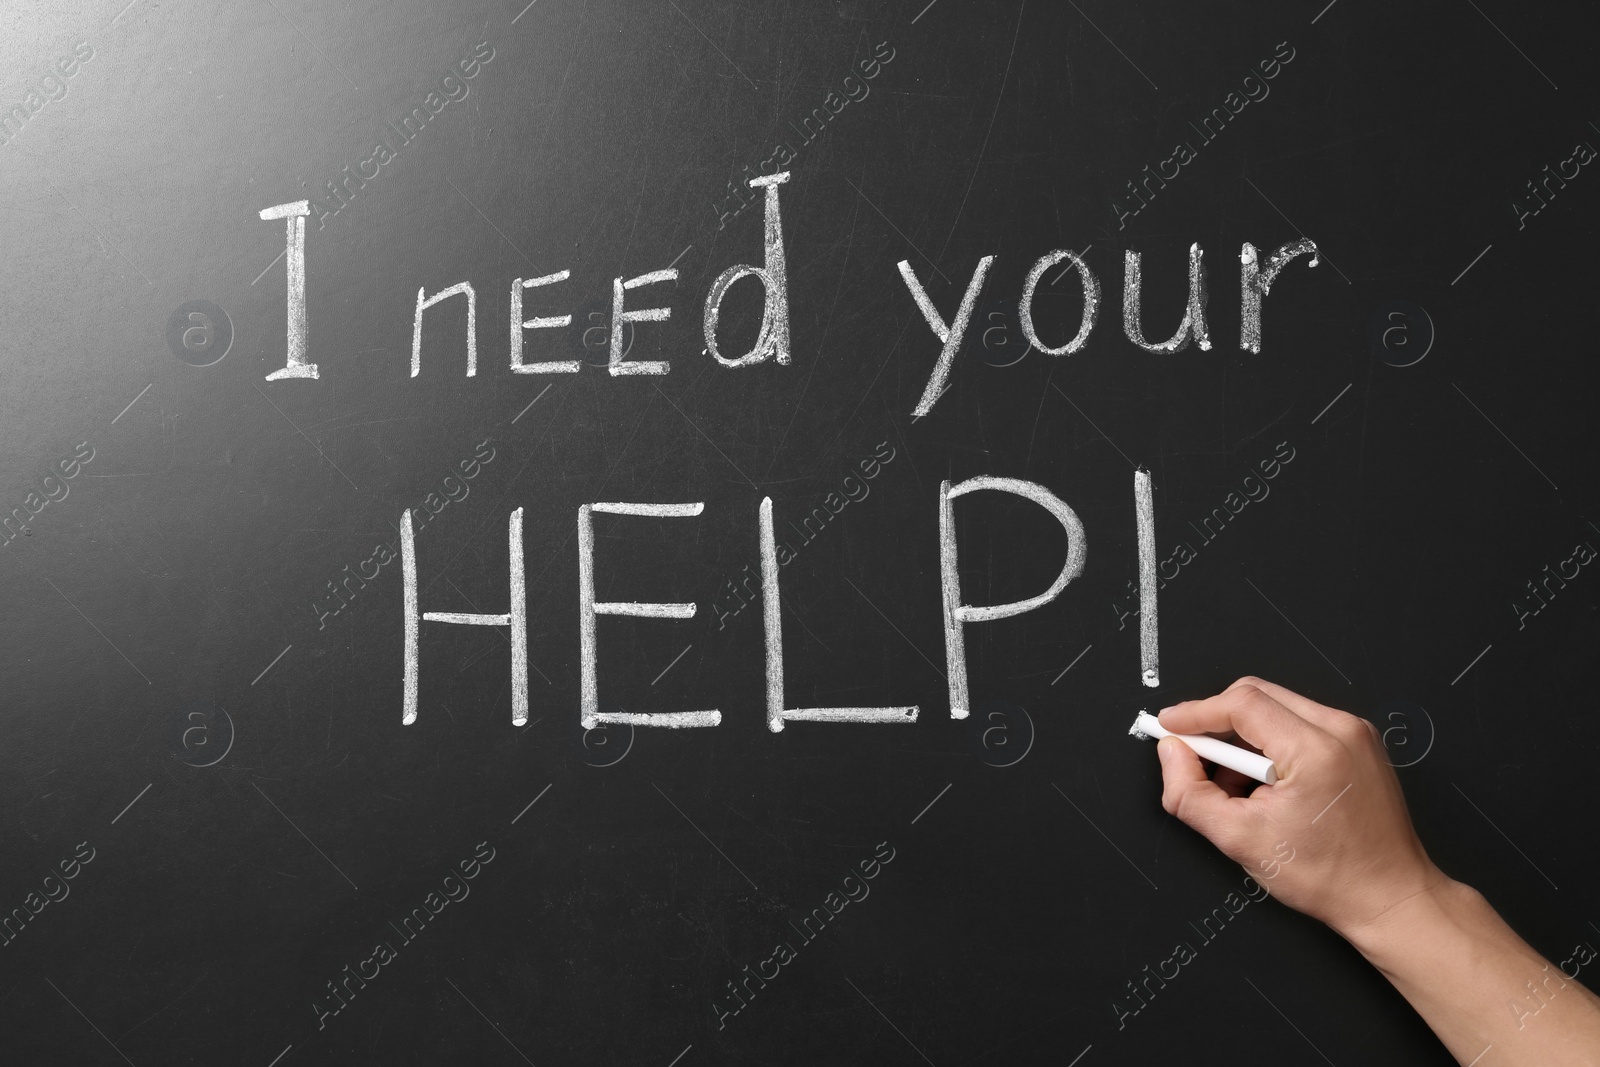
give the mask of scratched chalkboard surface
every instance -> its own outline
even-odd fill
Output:
[[[1563,9],[1495,2],[1182,4],[961,0],[8,1],[1,13],[0,596],[0,1030],[8,1062],[77,1064],[1116,1064],[1161,1062],[1450,1063],[1423,1023],[1342,940],[1279,903],[1161,807],[1154,749],[1126,735],[1133,715],[1258,673],[1377,722],[1425,842],[1553,960],[1600,936],[1594,834],[1597,492],[1592,252],[1600,190],[1591,42]]]

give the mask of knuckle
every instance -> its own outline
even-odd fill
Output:
[[[1347,743],[1361,743],[1374,736],[1374,728],[1368,720],[1345,712],[1337,721],[1336,727],[1337,735]]]
[[[1240,709],[1268,714],[1281,708],[1278,702],[1268,693],[1252,685],[1246,685],[1236,689],[1234,693]]]
[[[1241,709],[1257,705],[1266,696],[1262,691],[1250,685],[1239,685],[1227,691],[1224,695],[1226,699],[1226,706]]]

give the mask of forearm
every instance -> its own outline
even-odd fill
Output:
[[[1338,930],[1378,969],[1413,1006],[1462,1065],[1477,1063],[1481,1067],[1600,1067],[1600,1001],[1581,984],[1544,959],[1511,930],[1475,889],[1449,880],[1433,891],[1417,895],[1358,929]]]

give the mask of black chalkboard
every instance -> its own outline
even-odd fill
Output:
[[[1450,1058],[1387,983],[1336,936],[1274,902],[1253,900],[1240,870],[1161,810],[1154,750],[1125,734],[1133,715],[1258,673],[1378,723],[1430,849],[1554,960],[1600,936],[1591,822],[1599,524],[1591,314],[1597,185],[1590,42],[1564,9],[1482,4],[635,0],[14,2],[2,17],[3,402],[0,999],[8,1052],[23,1063],[939,1064],[1222,1062],[1445,1064]],[[944,484],[949,504],[960,605],[1001,605],[1036,597],[1083,551],[1060,596],[1024,614],[962,623],[969,715],[955,718],[940,535]],[[1137,469],[1150,472],[1160,684],[1143,685]],[[415,572],[414,722],[407,718],[407,565]],[[948,366],[914,288],[943,328],[971,296]],[[1140,261],[1139,346],[1127,331],[1127,253]],[[1077,528],[1008,488],[1025,481],[1067,506]],[[1091,330],[1066,354],[1085,319],[1082,265],[1100,290]],[[781,626],[782,689],[769,694],[769,632]],[[593,625],[593,703],[585,707],[585,618]],[[773,564],[764,575],[763,501],[770,500]]]

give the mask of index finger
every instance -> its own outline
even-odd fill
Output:
[[[1245,676],[1236,681],[1229,689],[1251,686],[1261,691],[1301,718],[1326,731],[1333,732],[1341,722],[1350,718],[1349,713],[1322,704],[1285,687],[1259,677]]]
[[[1256,686],[1240,683],[1218,695],[1200,700],[1183,702],[1162,710],[1159,717],[1161,724],[1172,732],[1193,734],[1233,732],[1280,765],[1310,744],[1319,734],[1317,727]]]

